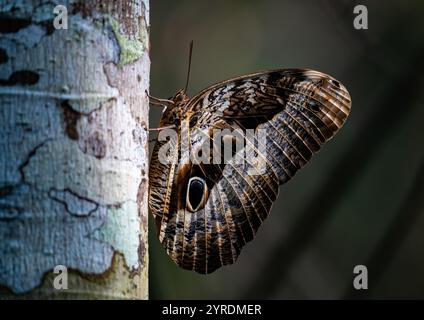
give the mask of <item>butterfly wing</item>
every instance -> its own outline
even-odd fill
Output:
[[[225,129],[236,130],[246,135],[246,131],[254,132],[249,149],[246,144],[242,151],[234,152],[228,162],[194,163],[190,156],[180,151],[175,151],[174,161],[167,166],[160,168],[157,158],[158,144],[155,149],[151,164],[151,208],[158,225],[160,240],[170,256],[181,267],[201,273],[209,273],[224,265],[234,263],[244,245],[253,239],[259,227],[266,218],[278,194],[279,186],[292,178],[311,158],[343,125],[349,114],[351,103],[349,94],[343,85],[328,75],[313,70],[286,69],[248,75],[213,85],[192,98],[182,111],[182,119],[175,145],[180,145],[195,153],[201,149],[205,140],[211,143],[211,149],[220,144],[227,135],[216,137],[214,129]],[[195,210],[189,205],[192,194],[205,201]],[[246,157],[247,148],[254,153]],[[238,139],[230,134],[230,140]]]

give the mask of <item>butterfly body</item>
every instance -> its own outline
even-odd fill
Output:
[[[149,177],[150,181],[149,204],[156,222],[159,239],[173,261],[183,268],[203,273],[209,273],[224,265],[234,263],[246,243],[253,239],[259,227],[267,217],[273,203],[278,195],[279,186],[292,178],[311,158],[343,125],[349,114],[351,103],[349,93],[338,81],[327,75],[316,71],[303,69],[283,69],[247,75],[212,85],[190,99],[181,91],[172,98],[172,103],[165,110],[160,123],[161,127],[175,126],[175,135],[167,140],[156,142],[151,160]],[[241,152],[233,152],[227,161],[213,158],[215,147],[227,139],[236,144],[250,130],[255,133],[265,133],[262,137],[254,136],[252,146],[256,157],[246,157],[247,143]],[[210,161],[195,162],[191,154],[204,154],[205,140],[212,152],[202,158]],[[216,137],[216,130],[238,132],[238,136],[224,134]],[[166,162],[161,159],[161,150],[168,145]]]

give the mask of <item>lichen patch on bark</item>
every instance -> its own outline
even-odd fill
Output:
[[[118,21],[111,17],[110,22],[112,29],[119,44],[120,50],[120,56],[119,63],[121,66],[125,65],[130,64],[139,59],[142,55],[146,48],[140,40],[136,39],[133,40],[129,39],[120,32],[120,27]]]
[[[143,263],[145,261],[139,261],[138,250],[141,230],[140,225],[140,219],[132,213],[137,212],[137,202],[129,201],[122,204],[117,208],[112,207],[108,209],[106,220],[102,227],[96,230],[91,237],[93,238],[112,245],[114,249],[122,253],[125,258],[126,263],[130,269],[139,269],[139,263]]]

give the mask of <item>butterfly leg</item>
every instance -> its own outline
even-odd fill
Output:
[[[152,131],[156,131],[158,132],[165,129],[173,129],[177,127],[174,125],[170,125],[168,126],[161,127],[155,128],[145,128],[146,130],[150,132]],[[151,143],[156,141],[157,140],[157,136],[156,138],[152,138],[148,140],[148,143]]]
[[[174,101],[166,99],[161,99],[150,95],[147,90],[145,92],[149,99],[149,103],[153,105],[161,106],[165,108],[166,107],[171,106],[169,105],[174,105]]]
[[[150,128],[146,129],[149,131],[160,131],[166,129],[172,129],[176,128],[176,125],[170,125],[168,126],[161,127],[155,128]]]

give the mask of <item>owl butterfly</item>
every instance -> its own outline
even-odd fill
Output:
[[[292,178],[311,158],[343,125],[349,114],[351,103],[350,95],[344,86],[332,77],[317,71],[302,69],[283,69],[251,74],[224,81],[208,87],[192,98],[187,97],[185,90],[181,90],[168,101],[160,122],[162,128],[175,127],[175,139],[157,140],[153,152],[150,167],[149,205],[155,219],[159,240],[172,260],[181,267],[204,274],[212,272],[224,265],[233,264],[237,259],[244,245],[253,239],[260,226],[267,217],[279,191],[279,186]],[[184,144],[192,151],[198,151],[200,132],[213,144],[215,138],[213,133],[216,128],[244,131],[248,129],[266,131],[265,139],[255,139],[256,154],[263,169],[252,173],[252,167],[235,160],[242,154],[234,151],[229,161],[222,163],[194,163],[182,148]],[[173,145],[168,150],[168,161],[160,161],[161,149],[167,144]]]

